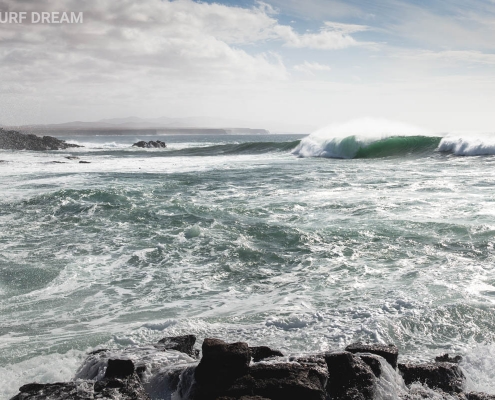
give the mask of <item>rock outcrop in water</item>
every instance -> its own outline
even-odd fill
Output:
[[[33,134],[25,134],[15,131],[7,131],[0,128],[0,149],[11,150],[32,150],[36,151],[51,150],[56,150],[72,148],[83,147],[78,145],[68,143],[62,140],[49,136],[40,137]]]
[[[372,400],[384,398],[410,400],[430,398],[452,400],[495,400],[495,396],[483,393],[465,392],[465,376],[457,363],[461,358],[446,355],[438,357],[441,361],[420,364],[406,363],[397,363],[398,351],[395,346],[357,343],[348,346],[345,351],[331,352],[300,357],[284,357],[281,352],[264,346],[251,348],[245,342],[227,343],[219,339],[207,338],[202,343],[202,357],[199,363],[194,359],[199,349],[194,349],[196,338],[192,335],[165,337],[153,346],[115,350],[102,349],[91,352],[78,372],[74,381],[64,383],[23,385],[13,400],[84,399],[97,399],[145,400],[150,399],[215,400]]]
[[[166,143],[159,140],[155,141],[147,141],[149,142],[143,141],[139,141],[133,144],[133,147],[146,148],[167,148]]]

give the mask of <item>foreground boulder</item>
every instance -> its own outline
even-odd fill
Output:
[[[46,136],[40,137],[33,134],[25,134],[15,131],[7,131],[0,128],[0,149],[13,150],[32,150],[36,151],[51,150],[56,150],[72,148],[83,147],[78,145],[67,143],[63,140],[58,139],[50,136]]]
[[[230,344],[218,339],[208,338],[204,340],[202,347],[202,358],[194,373],[194,377],[197,384],[195,392],[194,398],[199,399],[213,399],[223,394],[228,387],[232,384],[234,380],[244,375],[248,372],[251,355],[247,343],[239,342]]]
[[[439,389],[448,393],[459,393],[463,391],[465,380],[465,376],[457,364],[442,362],[435,362],[437,363],[425,364],[399,364],[398,366],[399,370],[403,377],[404,381],[407,385],[417,382],[424,384],[433,389]]]
[[[49,400],[53,399],[62,400],[70,400],[74,399],[81,400],[92,400],[97,398],[104,399],[137,400],[150,400],[136,374],[132,374],[126,378],[108,378],[101,381],[83,381],[59,383],[47,384],[39,384],[35,383],[22,386],[19,390],[21,392],[10,400]]]
[[[300,399],[311,400],[324,400],[326,396],[325,388],[328,376],[327,372],[321,369],[308,367],[291,363],[283,363],[281,364],[260,364],[250,367],[248,373],[234,381],[231,386],[224,391],[224,395],[228,397],[241,398],[244,396],[257,396],[274,400]]]
[[[373,372],[369,366],[357,356],[349,352],[340,352],[336,353],[328,353],[324,356],[328,368],[329,378],[327,386],[327,391],[331,399],[336,400],[373,400],[376,390],[376,378]]]
[[[345,352],[346,351],[353,353],[370,353],[378,355],[382,357],[395,369],[397,368],[398,353],[398,349],[395,345],[389,344],[390,345],[372,344],[366,344],[359,342],[350,345],[345,348]]]
[[[133,144],[133,147],[146,148],[167,148],[166,143],[159,140],[155,141],[147,141],[149,142],[143,141],[139,141]]]

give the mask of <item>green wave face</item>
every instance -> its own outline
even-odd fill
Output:
[[[380,140],[372,143],[364,147],[359,148],[354,158],[377,158],[395,156],[402,156],[410,154],[419,154],[434,151],[440,143],[442,137],[416,136],[396,136]]]
[[[164,152],[161,156],[209,156],[224,155],[261,154],[275,152],[289,151],[299,144],[299,140],[286,142],[251,142],[236,144],[225,144],[203,147],[189,148]]]

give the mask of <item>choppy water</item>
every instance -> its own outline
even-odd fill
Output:
[[[0,152],[0,233],[0,398],[10,398],[20,385],[33,381],[46,382],[72,379],[87,350],[97,347],[119,348],[152,342],[166,335],[187,334],[272,346],[288,353],[312,352],[340,348],[356,340],[397,343],[403,359],[427,359],[444,352],[461,353],[471,389],[495,392],[494,376],[495,354],[495,265],[495,159],[491,137],[426,137],[421,135],[372,138],[352,135],[344,138],[273,135],[267,136],[165,136],[169,148],[144,150],[129,147],[137,138],[123,136],[72,138],[87,147],[67,152]],[[63,157],[72,155],[92,163],[84,164]]]

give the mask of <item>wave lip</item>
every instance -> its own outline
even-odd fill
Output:
[[[319,157],[344,159],[363,158],[377,158],[395,156],[402,156],[412,154],[419,154],[434,151],[441,141],[441,137],[416,135],[417,136],[393,136],[377,139],[360,137],[356,135],[352,135],[342,138],[333,138],[329,140],[319,141],[311,136],[302,140],[300,144],[294,149],[293,154],[302,157]]]

